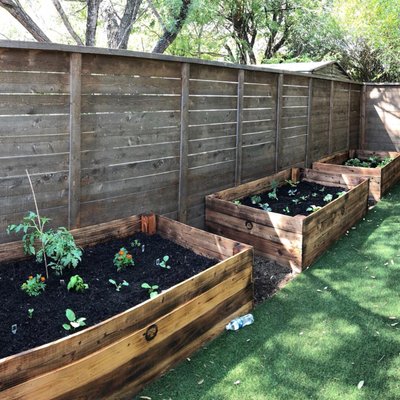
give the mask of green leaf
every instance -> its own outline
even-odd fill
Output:
[[[80,326],[80,324],[79,323],[75,321],[71,321],[71,323],[70,323],[73,328],[76,328]]]
[[[147,283],[142,283],[141,287],[145,289],[151,289],[151,286]]]
[[[111,284],[116,285],[116,281],[112,279],[107,280],[111,283]]]
[[[66,317],[67,317],[69,321],[74,321],[76,320],[76,316],[74,312],[70,309],[66,309]]]
[[[152,299],[158,296],[158,293],[155,291],[154,291],[150,293],[150,299]]]
[[[64,329],[68,331],[69,329],[70,331],[71,327],[69,324],[64,324],[62,325]]]

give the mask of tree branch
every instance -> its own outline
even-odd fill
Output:
[[[25,11],[20,4],[18,0],[0,0],[0,6],[10,13],[38,42],[52,42],[47,36],[40,28]]]
[[[60,0],[52,0],[53,3],[63,22],[66,28],[75,41],[78,45],[84,45],[81,39],[77,33],[75,31],[72,26],[59,1]]]
[[[179,33],[183,27],[189,12],[189,7],[191,3],[191,0],[182,0],[181,8],[178,15],[175,19],[175,23],[171,30],[164,30],[164,32],[156,44],[152,52],[155,53],[164,53],[168,47],[176,38]]]
[[[158,21],[164,32],[167,31],[166,25],[165,25],[163,20],[162,19],[155,6],[152,0],[147,0],[147,4],[148,3],[151,10],[154,15]]]

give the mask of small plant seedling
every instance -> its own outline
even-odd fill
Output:
[[[331,194],[326,194],[323,199],[323,201],[328,203],[328,202],[332,201],[333,197],[333,195]]]
[[[271,212],[272,210],[268,203],[263,203],[265,204],[259,203],[258,205],[265,211]]]
[[[321,209],[323,207],[312,205],[306,209],[306,211],[313,212],[315,212]]]
[[[167,264],[169,260],[169,256],[167,255],[165,255],[159,263],[159,266],[166,269],[171,269],[171,266]]]
[[[310,195],[313,197],[317,197],[318,195],[318,193],[314,192]]]
[[[40,274],[38,274],[35,276],[30,275],[26,281],[21,285],[21,289],[25,292],[30,296],[37,296],[41,294],[45,289],[46,287],[46,282],[45,284],[46,279]]]
[[[288,206],[286,206],[283,210],[284,213],[289,214],[290,212],[290,210]]]
[[[151,299],[159,295],[158,291],[159,287],[158,285],[151,285],[145,282],[141,284],[141,287],[148,290],[149,296]]]
[[[337,192],[336,195],[339,197],[341,197],[345,195],[346,193],[346,191],[339,191],[341,192]]]
[[[110,278],[108,281],[110,281],[108,282],[115,286],[116,290],[117,291],[119,292],[122,287],[125,286],[129,286],[129,284],[128,282],[124,280],[120,283],[118,283],[114,280]]]
[[[128,253],[128,252],[124,247],[119,250],[119,252],[115,254],[113,262],[116,267],[117,267],[117,271],[124,269],[129,266],[134,265],[134,262],[132,258],[132,255]]]
[[[141,247],[141,242],[137,239],[135,239],[131,244],[132,247]]]
[[[325,192],[325,187],[322,187],[318,190],[322,193]]]
[[[292,202],[297,205],[298,204],[300,203],[300,200],[295,198],[296,199],[292,199]]]
[[[73,290],[77,292],[83,292],[89,288],[89,285],[85,283],[84,282],[82,278],[78,275],[75,275],[71,277],[67,286],[68,291],[69,290]]]
[[[65,323],[62,325],[64,329],[68,331],[72,329],[74,329],[85,326],[86,325],[85,320],[86,322],[86,318],[84,317],[77,318],[73,310],[69,309],[66,309],[65,313],[69,323]]]
[[[32,319],[34,311],[34,308],[29,308],[28,311],[28,318]]]
[[[260,203],[261,201],[261,196],[257,195],[255,195],[251,197],[251,201],[253,205],[254,203],[254,205]]]
[[[385,166],[391,162],[392,160],[393,162],[393,158],[389,157],[387,157],[385,158],[378,163],[377,167],[381,168]]]
[[[278,182],[274,180],[274,181],[271,182],[272,191],[268,193],[268,197],[271,199],[273,199],[278,200],[277,193],[276,193],[278,186]]]
[[[299,181],[293,181],[289,179],[284,181],[292,187],[297,187],[297,186],[299,183]]]
[[[301,196],[300,195],[300,199],[304,201],[306,201],[307,200],[309,196],[305,195]]]
[[[288,191],[288,195],[291,196],[295,196],[297,191],[297,189],[289,189]]]
[[[240,200],[233,200],[233,202],[232,200],[233,204],[237,205],[241,205],[242,204]]]

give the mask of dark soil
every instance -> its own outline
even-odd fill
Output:
[[[160,290],[164,290],[208,268],[218,262],[200,256],[195,253],[157,235],[150,237],[139,233],[132,238],[112,241],[85,249],[82,262],[77,268],[65,271],[62,277],[51,274],[44,293],[36,297],[30,297],[19,288],[29,275],[44,274],[44,267],[31,260],[0,264],[0,289],[2,296],[0,307],[0,358],[32,348],[66,336],[70,334],[62,328],[62,324],[68,322],[64,311],[70,307],[78,317],[86,317],[87,326],[93,325],[144,301],[149,298],[147,291],[139,286],[144,282],[160,286]],[[293,277],[291,270],[261,257],[254,257],[254,292],[255,306],[270,297]],[[125,247],[133,256],[136,265],[118,273],[112,261],[120,247]],[[67,287],[59,282],[62,278],[67,285],[71,275],[79,274],[90,287],[83,293],[68,292]],[[157,258],[161,259],[165,255],[169,256],[170,271],[154,265]],[[108,281],[109,277],[121,283],[124,279],[129,282],[129,286],[121,288],[119,293]],[[137,239],[146,246],[144,254],[139,248],[130,245],[133,239]],[[29,308],[34,308],[32,319],[27,316]],[[11,328],[13,324],[17,324],[17,332],[13,335]]]
[[[331,200],[324,199],[328,194],[332,195],[332,201],[338,197],[338,193],[345,191],[345,189],[340,187],[330,187],[305,181],[302,181],[294,187],[289,184],[285,184],[277,188],[276,193],[278,200],[269,197],[268,193],[272,193],[272,190],[258,194],[261,198],[260,204],[268,203],[269,206],[272,212],[293,216],[300,214],[303,215],[309,215],[314,211],[307,211],[308,208],[312,206],[323,207]],[[257,204],[253,204],[251,195],[240,200],[240,203],[244,205],[259,209],[263,209]]]
[[[21,284],[27,280],[29,275],[45,274],[44,267],[31,260],[0,265],[0,291],[1,295],[0,314],[0,358],[29,349],[68,335],[61,325],[68,322],[64,312],[68,307],[75,312],[77,317],[86,317],[87,326],[93,325],[148,299],[148,291],[140,287],[143,282],[160,286],[159,291],[167,289],[216,264],[217,261],[202,257],[158,235],[148,236],[138,234],[133,237],[145,245],[145,253],[138,247],[131,247],[132,238],[112,241],[85,249],[81,263],[77,268],[65,271],[62,278],[51,272],[45,291],[37,297],[30,297],[20,289]],[[118,272],[113,263],[114,255],[124,246],[132,255],[135,265]],[[70,276],[79,274],[90,287],[83,293],[69,292],[64,284],[59,283],[61,278],[68,284]],[[120,288],[119,293],[108,281],[110,277],[119,283],[126,279],[130,286]],[[156,266],[156,259],[162,259],[164,255],[169,255],[169,270]],[[17,324],[17,332],[13,335],[11,328],[13,324]],[[34,309],[32,318],[27,317],[30,308]]]

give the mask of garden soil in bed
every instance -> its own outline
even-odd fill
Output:
[[[261,198],[260,204],[266,204],[267,202],[272,212],[274,212],[291,216],[300,215],[308,215],[312,213],[312,211],[307,211],[308,208],[312,206],[321,207],[325,206],[329,201],[325,201],[324,199],[328,194],[332,195],[332,201],[338,197],[338,194],[346,190],[341,187],[331,187],[305,181],[300,181],[296,186],[292,186],[289,184],[285,184],[277,188],[276,192],[278,200],[269,198],[268,194],[272,190],[258,194]],[[251,195],[240,200],[241,204],[255,208],[261,209],[258,204],[252,204]],[[283,211],[288,206],[289,212]],[[294,191],[290,194],[289,194],[290,190]],[[298,201],[296,205],[296,200]]]
[[[110,317],[126,310],[148,299],[149,295],[146,289],[141,288],[141,284],[145,282],[151,285],[158,285],[161,290],[165,290],[218,263],[218,261],[199,256],[193,252],[157,235],[149,236],[139,233],[132,237],[116,240],[86,248],[81,262],[76,269],[70,268],[60,277],[51,272],[45,291],[37,297],[30,297],[20,289],[22,283],[26,281],[29,275],[45,274],[44,266],[32,260],[0,264],[0,291],[1,295],[0,314],[0,358],[65,337],[69,334],[61,325],[67,322],[65,310],[70,307],[78,317],[86,317],[87,326],[91,326]],[[113,263],[114,255],[124,246],[132,255],[135,265],[118,272]],[[90,287],[84,293],[68,292],[66,285],[70,277],[78,273]],[[161,259],[166,255],[170,256],[167,264],[172,267],[168,270],[156,265],[156,259]],[[118,282],[127,281],[129,286],[122,287],[119,293],[109,281],[110,277]],[[146,247],[143,253],[141,247],[131,247],[132,239],[137,239]],[[11,331],[13,323],[17,325],[17,331],[14,335]],[[28,309],[34,309],[32,318],[28,318]],[[60,283],[60,279],[65,281],[64,285]]]

